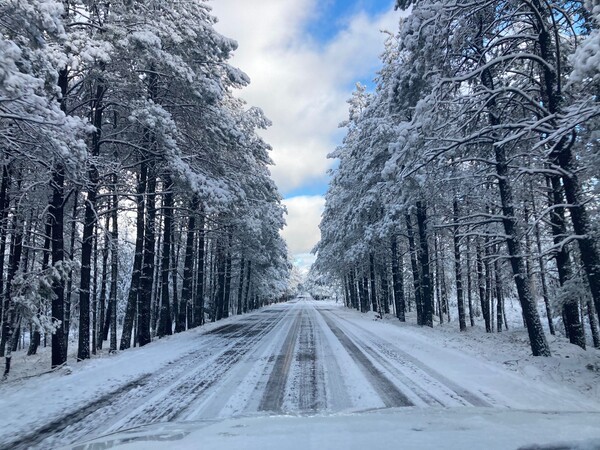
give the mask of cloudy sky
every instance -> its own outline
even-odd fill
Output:
[[[343,134],[337,125],[347,118],[347,102],[356,82],[370,85],[380,65],[378,58],[383,49],[384,36],[380,30],[396,31],[400,13],[393,10],[394,0],[210,0],[214,15],[219,19],[216,29],[226,36],[238,40],[239,46],[232,63],[246,72],[252,80],[251,85],[239,94],[250,104],[262,108],[274,125],[262,135],[273,147],[272,157],[275,162],[271,172],[284,198],[288,211],[287,226],[283,233],[290,251],[298,265],[307,266],[312,260],[309,252],[319,239],[318,225],[324,204],[323,196],[327,188],[327,171],[334,162],[325,158],[341,141]]]

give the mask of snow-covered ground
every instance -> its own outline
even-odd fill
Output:
[[[274,306],[154,342],[148,346],[79,363],[62,370],[33,377],[14,378],[0,385],[0,448],[52,448],[140,426],[165,422],[175,423],[166,428],[135,429],[149,447],[149,436],[158,432],[168,441],[194,435],[196,429],[202,428],[203,448],[215,448],[219,440],[229,448],[239,448],[239,442],[246,442],[246,448],[259,448],[270,440],[274,449],[285,436],[284,428],[291,423],[298,426],[287,433],[300,441],[310,435],[310,448],[320,448],[317,443],[351,442],[335,448],[359,448],[357,444],[390,430],[383,440],[370,440],[377,445],[403,436],[407,448],[426,448],[436,442],[457,448],[471,439],[488,439],[495,444],[485,448],[515,448],[521,445],[600,438],[599,353],[595,348],[584,351],[555,338],[551,343],[555,355],[550,358],[530,358],[524,330],[515,330],[497,335],[485,334],[476,328],[460,334],[454,322],[432,330],[400,323],[391,316],[381,320],[370,314],[360,314],[335,303],[301,300]],[[269,423],[273,433],[265,433]],[[342,441],[333,436],[344,434]],[[392,426],[400,419],[402,426]]]

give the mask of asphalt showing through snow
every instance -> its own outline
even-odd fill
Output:
[[[318,302],[299,300],[253,313],[234,323],[224,325],[199,336],[197,350],[154,373],[140,377],[101,399],[9,443],[5,448],[55,448],[124,429],[165,421],[208,420],[245,415],[330,413],[388,407],[425,406],[492,406],[487,402],[463,387],[457,385],[413,357],[379,339],[376,335],[336,314],[336,310],[320,306]]]

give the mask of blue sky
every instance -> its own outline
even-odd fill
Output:
[[[314,40],[317,46],[323,47],[336,38],[343,30],[347,29],[349,24],[355,16],[362,14],[373,17],[386,13],[393,9],[394,0],[324,0],[317,3],[315,10],[305,25],[305,30],[308,36]],[[303,185],[283,193],[286,198],[292,198],[298,196],[305,196],[322,195],[326,192],[328,184],[328,177],[308,180]],[[375,71],[368,70],[345,85],[350,93],[357,81],[370,87],[374,87],[373,79],[376,74]],[[338,132],[335,140],[340,143],[344,133]]]
[[[401,12],[393,10],[394,0],[244,0],[210,0],[213,12],[220,22],[215,26],[221,33],[238,41],[239,47],[231,62],[248,74],[252,83],[239,94],[250,104],[262,108],[274,125],[261,134],[273,148],[271,155],[275,163],[270,171],[282,194],[288,211],[287,226],[282,232],[292,256],[305,264],[311,260],[307,255],[320,238],[318,225],[324,204],[323,196],[327,189],[328,171],[335,163],[325,157],[341,143],[344,134],[337,126],[347,118],[347,102],[357,81],[372,87],[372,81],[381,65],[379,56],[383,50],[385,37],[379,30],[397,31]]]
[[[389,0],[323,0],[316,5],[314,17],[310,19],[306,25],[306,30],[311,37],[322,44],[334,39],[339,32],[346,27],[350,19],[357,14],[364,13],[370,16],[374,16],[390,10],[394,2]]]

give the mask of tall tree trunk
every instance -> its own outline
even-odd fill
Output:
[[[198,199],[194,198],[191,202],[186,237],[186,241],[184,261],[184,267],[182,289],[179,312],[175,329],[175,333],[184,331],[186,325],[185,320],[187,308],[192,302],[194,262],[194,243],[196,232],[196,218],[195,213],[199,205]],[[190,324],[192,324],[190,316]]]
[[[406,320],[406,309],[404,293],[403,270],[403,256],[398,254],[398,250],[397,237],[393,235],[391,244],[392,260],[392,276],[396,316],[400,321],[405,322]]]
[[[36,354],[39,346],[41,342],[41,335],[39,330],[36,326],[33,331],[28,350],[27,355],[27,356],[31,356]]]
[[[44,238],[42,262],[41,267],[42,271],[47,270],[49,262],[51,241],[51,226],[52,226],[50,217],[48,216],[45,223]],[[41,342],[41,335],[39,327],[36,324],[28,351],[28,356],[35,355]],[[5,247],[5,240],[3,237],[2,244],[0,244],[0,254],[4,255]],[[37,313],[38,317],[42,310],[39,308]]]
[[[585,271],[597,312],[600,316],[600,255],[591,231],[591,223],[585,207],[585,199],[578,176],[577,162],[572,151],[572,147],[575,141],[575,130],[569,138],[565,137],[551,143],[553,149],[549,154],[549,162],[552,168],[558,168],[562,174],[562,179],[565,196],[569,206],[569,210],[573,229],[576,235],[582,263]],[[534,0],[530,3],[533,22],[537,30],[539,56],[546,64],[540,64],[542,101],[550,117],[547,124],[557,130],[560,129],[556,117],[561,115],[561,105],[563,100],[560,69],[557,65],[561,58],[559,42],[553,43],[550,26],[555,22],[548,20],[552,13],[547,5],[538,0]]]
[[[165,192],[163,198],[163,208],[164,224],[162,250],[162,287],[160,313],[160,318],[157,336],[161,337],[172,334],[171,311],[169,287],[169,281],[171,257],[170,252],[171,251],[173,227],[173,195],[172,190],[173,184],[170,176],[165,176],[163,185]]]
[[[200,213],[198,232],[197,257],[196,284],[196,294],[193,300],[193,327],[201,326],[204,322],[204,276],[205,254],[205,219],[201,208]],[[250,263],[248,269],[250,272]]]
[[[495,288],[496,292],[497,304],[496,316],[497,328],[497,332],[501,332],[503,323],[503,302],[502,285],[500,269],[500,263],[497,257],[494,261]]]
[[[92,162],[88,171],[89,183],[85,207],[83,231],[81,263],[81,271],[79,295],[80,308],[78,353],[77,360],[89,359],[90,355],[90,295],[91,263],[93,239],[93,232],[97,221],[96,206],[99,181],[99,174],[96,164]],[[95,128],[91,140],[91,156],[96,159],[100,154],[102,126],[102,118],[104,110],[103,100],[106,89],[103,80],[100,76],[97,83],[95,95],[92,104],[92,122]],[[105,69],[103,63],[101,69]]]
[[[369,264],[370,286],[370,298],[373,312],[379,312],[378,304],[376,284],[375,276],[375,272],[374,257],[372,253],[370,253],[369,258]]]
[[[49,237],[51,232],[51,225],[49,220],[47,218],[45,226],[44,243],[42,266],[42,270],[46,270],[48,265],[49,256],[48,253],[50,246],[50,241]],[[34,324],[33,332],[28,350],[27,355],[30,356],[37,354],[37,350],[41,342],[41,336],[40,327],[36,324]],[[36,316],[39,318],[42,311],[41,305],[37,307]],[[0,252],[5,252],[0,243],[0,245]],[[34,266],[34,262],[32,262],[32,267]],[[4,239],[1,236],[0,239]],[[1,287],[0,290],[1,293]]]
[[[189,305],[192,303],[192,293],[194,277],[194,239],[196,235],[196,217],[195,212],[198,208],[198,200],[194,199],[190,205],[190,215],[188,219],[188,224],[185,245],[185,253],[183,267],[183,281],[181,289],[181,301],[179,307],[179,313],[177,316],[177,322],[175,326],[175,332],[179,333],[185,330],[185,314]]]
[[[252,267],[252,261],[248,259],[247,266],[246,290],[246,295],[244,305],[244,312],[248,311],[248,305],[251,293],[251,288],[250,290],[251,285]]]
[[[382,305],[381,306],[385,314],[390,314],[389,295],[389,291],[388,274],[387,265],[385,262],[378,267],[378,271],[380,275],[381,297],[381,301]]]
[[[243,256],[241,256],[239,274],[239,279],[237,297],[237,312],[236,310],[237,315],[242,314],[243,310],[243,298],[244,278],[245,264],[245,260]]]
[[[486,295],[485,302],[489,319],[490,325],[490,332],[494,332],[494,309],[493,298],[494,296],[492,286],[492,275],[491,262],[492,254],[489,242],[489,238],[486,237],[484,241],[484,254],[485,282],[485,289]]]
[[[53,168],[51,184],[52,195],[49,207],[49,214],[52,219],[52,263],[54,267],[62,265],[64,261],[64,188],[65,178],[64,167],[58,162]],[[56,329],[52,336],[52,347],[51,366],[55,367],[64,364],[67,358],[64,325],[64,295],[65,281],[62,276],[53,281],[52,289],[53,295],[51,313]],[[67,111],[67,96],[69,80],[68,67],[59,71],[58,84],[61,93],[60,108],[66,115]]]
[[[112,286],[108,284],[108,272],[109,264],[108,259],[109,253],[111,257],[110,264],[110,269],[112,274],[113,261],[112,257],[115,251],[115,247],[110,229],[111,222],[110,221],[113,217],[111,210],[112,208],[112,195],[108,199],[108,211],[106,219],[106,240],[105,238],[107,265],[107,278],[105,282],[105,297],[108,291],[108,300],[105,304],[104,313],[104,321],[102,325],[102,341],[105,341],[109,339],[109,335],[112,315],[111,296],[111,292],[110,287]],[[112,276],[111,278],[111,284],[112,282]]]
[[[351,301],[355,309],[360,310],[358,294],[356,284],[355,270],[353,267],[350,271],[349,275],[350,293]]]
[[[120,345],[120,350],[124,350],[130,347],[134,322],[138,308],[143,257],[144,252],[145,196],[147,176],[147,165],[142,162],[138,179],[136,193],[136,232],[135,253],[130,285]]]
[[[68,347],[70,331],[72,305],[71,304],[73,281],[73,266],[69,267],[68,279],[66,288],[65,309],[65,347],[66,345],[65,353],[68,353]],[[69,261],[73,263],[75,255],[75,246],[76,228],[79,192],[75,191],[73,194],[74,198],[73,203],[72,220],[69,244]]]
[[[162,239],[163,235],[162,230],[162,214],[160,214],[155,222],[159,225],[156,231],[157,238],[155,248],[154,264],[152,289],[151,310],[151,333],[152,337],[156,336],[160,315],[160,302],[162,291],[162,279],[161,275],[162,261],[162,254],[161,250],[162,246]]]
[[[16,315],[12,322],[11,320],[10,328],[9,339],[7,343],[7,349],[5,357],[5,370],[3,376],[6,377],[8,376],[11,368],[12,352],[16,351],[20,332],[20,325],[22,319],[20,315]]]
[[[344,303],[345,307],[349,308],[351,307],[351,303],[349,287],[349,285],[348,276],[346,272],[342,277],[342,280],[344,292],[343,294],[344,298]]]
[[[96,355],[97,345],[97,340],[98,336],[97,329],[98,323],[97,319],[98,309],[98,301],[97,297],[98,289],[98,221],[96,221],[96,225],[94,231],[94,241],[93,245],[94,265],[92,291],[91,295],[92,301],[92,344],[91,346],[92,350],[92,354]]]
[[[218,271],[216,253],[216,239],[212,238],[208,238],[206,245],[207,254],[206,269],[206,297],[211,300],[209,302],[210,309],[211,321],[216,321],[216,309],[217,305],[215,299],[215,294],[217,282]]]
[[[421,201],[416,203],[416,212],[417,226],[420,244],[418,254],[417,252],[421,277],[420,282],[423,306],[423,325],[433,327],[433,294],[431,282],[430,267],[428,239],[428,233],[426,228],[427,216],[425,204]]]
[[[446,315],[447,321],[450,322],[451,320],[451,315],[449,305],[448,290],[445,272],[445,254],[443,244],[440,249],[441,257],[441,289],[442,306]]]
[[[467,300],[469,312],[469,316],[470,326],[473,327],[475,326],[474,315],[474,307],[472,297],[472,287],[471,266],[472,268],[470,241],[467,237],[466,249],[466,253],[467,281]]]
[[[150,343],[152,338],[150,327],[151,321],[154,277],[156,233],[155,227],[156,213],[156,187],[157,177],[155,163],[143,161],[141,165],[147,165],[146,192],[146,210],[144,226],[144,246],[142,260],[142,268],[140,278],[140,288],[138,294],[137,329],[137,340],[140,347]],[[158,75],[151,63],[148,73],[147,93],[150,100],[156,101],[158,94]],[[144,140],[149,149],[156,147],[154,137],[150,130],[146,130]],[[142,155],[142,158],[152,158],[148,155]]]
[[[513,194],[509,176],[507,155],[505,145],[494,145],[495,166],[503,216],[502,220],[506,238],[506,242],[516,288],[526,324],[533,356],[550,356],[551,352],[547,342],[533,296],[530,289],[530,281],[527,276],[521,243],[518,239],[520,235],[515,215]],[[498,127],[500,123],[495,97],[491,96],[487,99],[488,120],[492,127]],[[481,71],[481,83],[490,92],[494,92],[494,82],[491,70],[488,66]],[[486,64],[486,58],[483,51],[479,48],[480,62],[482,66]],[[499,137],[494,135],[494,140],[499,141]]]
[[[229,232],[228,239],[226,256],[225,273],[225,279],[223,308],[223,317],[225,318],[229,317],[231,287],[232,273],[231,275],[232,265],[232,257],[231,253],[232,239],[232,234]]]
[[[419,268],[417,254],[418,253],[416,247],[412,222],[409,213],[405,217],[406,222],[410,256],[414,290],[415,304],[417,316],[417,325],[423,325],[425,324],[423,313],[423,300],[421,282],[421,277],[419,272]]]
[[[114,193],[112,197],[112,223],[111,242],[112,246],[111,251],[111,288],[109,300],[110,314],[111,321],[110,324],[110,351],[114,353],[117,349],[117,301],[118,279],[118,251],[119,247],[118,224],[118,199],[116,193],[117,186],[116,183],[116,176],[115,174],[114,187]]]
[[[434,306],[437,302],[437,308],[440,324],[444,324],[444,317],[443,304],[441,290],[441,278],[442,280],[440,265],[441,256],[439,252],[438,243],[438,236],[434,235],[434,241],[435,279],[435,299]],[[434,313],[435,316],[435,310]]]
[[[361,312],[364,313],[368,312],[369,308],[368,306],[369,302],[368,282],[368,278],[365,276],[363,276],[359,286],[360,290],[359,292],[360,296],[361,304]]]
[[[464,304],[462,280],[462,273],[460,249],[459,230],[458,222],[459,216],[458,200],[455,198],[453,202],[453,208],[454,230],[453,237],[454,243],[455,277],[456,282],[457,304],[459,320],[459,327],[460,331],[466,331],[467,327],[466,322],[465,306]]]
[[[479,296],[482,313],[484,320],[485,324],[486,332],[492,333],[490,317],[489,304],[487,301],[487,297],[485,280],[484,267],[482,252],[479,242],[477,242],[476,247],[476,264]]]
[[[551,335],[555,335],[555,330],[553,322],[553,316],[548,291],[548,287],[546,277],[546,269],[544,261],[541,240],[541,235],[539,225],[540,224],[536,221],[534,230],[538,255],[537,260],[540,272],[540,279],[542,291],[542,294],[545,306],[548,324]],[[537,214],[536,209],[535,199],[533,195],[533,185],[531,182],[530,186],[531,196],[532,212],[535,218]]]
[[[29,221],[26,227],[26,233],[24,247],[23,261],[22,265],[24,273],[29,273],[35,270],[37,253],[33,250],[36,246],[36,236],[39,235],[39,224],[36,219],[39,215],[39,211],[35,211],[31,209]],[[28,320],[29,324],[29,343],[27,355],[29,356],[36,353],[39,345],[40,337],[38,326],[33,324],[32,320]],[[40,305],[35,305],[36,317],[40,318]],[[25,348],[25,332],[22,335],[22,348]],[[36,336],[35,331],[37,331],[38,342],[35,342]],[[33,348],[33,353],[29,353]]]
[[[3,168],[2,182],[0,189],[0,243],[0,321],[2,324],[2,328],[0,340],[0,357],[5,356],[5,348],[8,341],[9,325],[9,319],[8,314],[9,306],[9,302],[6,296],[1,298],[4,291],[4,264],[9,224],[8,216],[10,204],[8,192],[8,188],[10,183],[10,173],[6,164]]]
[[[597,322],[595,317],[592,303],[591,299],[587,299],[586,304],[586,310],[591,332],[593,341],[593,346],[596,348],[600,348],[600,335]]]
[[[570,205],[570,215],[574,231],[578,238],[577,240],[583,266],[585,270],[597,313],[600,317],[600,257],[596,243],[592,235],[590,221],[584,205],[583,195],[581,189],[576,173],[575,162],[570,150],[561,152],[558,158],[561,168],[570,175],[563,176],[563,185],[567,201]]]
[[[52,196],[49,211],[52,221],[52,254],[52,264],[55,268],[64,263],[64,183],[65,179],[63,167],[58,166],[54,168],[51,184]],[[63,364],[67,361],[64,324],[65,320],[64,313],[64,297],[65,281],[62,276],[54,279],[52,286],[53,295],[52,304],[52,319],[56,327],[56,329],[52,336],[52,346],[51,365],[53,368]]]
[[[496,168],[502,205],[504,230],[507,236],[506,240],[509,256],[519,299],[527,326],[533,356],[550,356],[551,352],[546,340],[534,299],[530,289],[530,283],[527,277],[521,244],[517,238],[519,234],[515,216],[512,189],[509,183],[508,172],[508,164],[504,146],[495,146]]]
[[[185,317],[186,307],[179,302],[179,283],[178,279],[180,254],[181,250],[181,242],[182,234],[175,232],[176,226],[176,219],[173,217],[173,232],[171,256],[171,282],[173,287],[172,290],[172,302],[173,306],[172,317],[172,321],[177,325],[180,308],[183,312],[183,317],[184,331],[185,329]]]
[[[110,244],[109,237],[110,216],[108,213],[105,219],[104,236],[104,240],[102,252],[102,259],[101,282],[99,304],[99,314],[98,327],[96,331],[97,335],[97,348],[101,350],[103,343],[106,338],[104,331],[104,326],[106,314],[107,283],[108,277],[108,267],[109,245]]]
[[[573,271],[570,257],[567,246],[561,243],[567,236],[565,213],[564,208],[558,205],[564,204],[563,201],[562,189],[559,177],[553,175],[550,179],[552,191],[552,195],[551,204],[555,205],[550,215],[550,220],[554,244],[556,248],[554,252],[554,256],[558,273],[560,286],[565,286],[573,277]],[[577,299],[571,298],[565,298],[563,305],[566,332],[571,343],[579,346],[584,349],[586,346],[583,325],[580,320],[579,307]]]
[[[8,308],[6,312],[6,319],[8,322],[8,328],[5,358],[5,376],[9,375],[12,353],[18,338],[18,331],[21,319],[19,313],[15,310],[15,306],[12,297],[12,282],[20,267],[23,247],[23,226],[17,218],[18,212],[16,210],[13,219],[13,234],[9,260],[9,269],[6,282],[6,288],[4,294]]]
[[[525,258],[525,262],[527,277],[529,281],[530,285],[531,295],[536,300],[537,296],[532,260],[531,254],[533,254],[531,240],[531,236],[529,232],[526,232],[524,238],[525,252],[524,256]],[[523,207],[524,223],[524,227],[529,229],[530,213],[526,202]]]
[[[226,264],[222,239],[217,239],[215,246],[215,264],[216,286],[214,298],[215,311],[214,316],[217,321],[223,319],[224,307],[225,277]]]
[[[146,212],[144,228],[144,246],[141,277],[140,282],[140,292],[138,304],[138,340],[139,346],[143,346],[151,342],[150,324],[151,314],[151,302],[153,291],[154,267],[155,246],[156,190],[156,175],[153,168],[148,168],[148,172],[146,196]]]
[[[79,291],[79,328],[77,360],[79,361],[90,358],[90,300],[91,262],[93,246],[93,233],[96,220],[96,209],[98,172],[94,165],[90,170],[90,186],[87,193],[84,221],[83,234],[81,253],[81,271]]]

